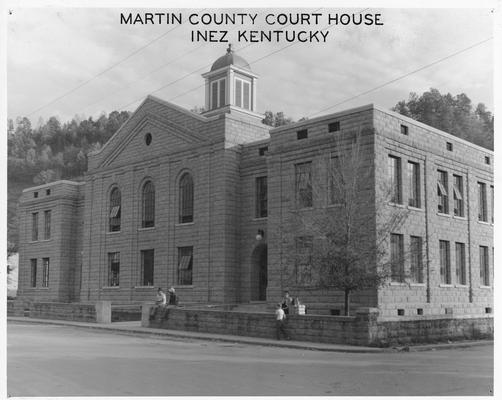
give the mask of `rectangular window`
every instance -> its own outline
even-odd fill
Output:
[[[243,108],[249,110],[250,108],[250,100],[251,102],[250,95],[250,83],[248,82],[244,82],[243,85]]]
[[[487,203],[486,188],[486,184],[481,182],[478,182],[478,217],[479,221],[487,222],[488,221],[487,212]]]
[[[464,202],[463,195],[464,197],[463,184],[463,180],[462,176],[453,175],[453,183],[454,211],[454,215],[462,217],[464,216]]]
[[[38,241],[38,212],[36,213],[32,213],[32,235],[31,240],[34,241]]]
[[[43,272],[42,283],[42,287],[48,287],[49,285],[49,258],[43,258]]]
[[[259,156],[265,156],[268,152],[268,146],[263,147],[259,148]]]
[[[218,107],[223,107],[226,103],[226,81],[225,79],[221,79],[217,82],[219,83],[219,98]]]
[[[256,196],[255,200],[256,204],[256,210],[255,217],[258,218],[262,218],[267,217],[267,177],[256,177]]]
[[[404,255],[403,234],[390,234],[390,241],[391,247],[390,251],[391,269],[391,275],[392,281],[397,282],[404,282]]]
[[[31,287],[36,287],[37,285],[37,259],[30,259],[31,269]]]
[[[494,216],[495,212],[494,203],[494,186],[491,186],[491,219],[492,225],[494,222]]]
[[[410,267],[411,281],[415,283],[423,283],[423,268],[422,253],[423,255],[422,246],[422,237],[412,236],[410,238]]]
[[[300,140],[308,138],[308,130],[306,129],[298,131],[297,132],[297,140]]]
[[[450,251],[450,245],[449,241],[439,240],[440,260],[440,268],[441,284],[452,284],[451,277]]]
[[[178,247],[178,277],[177,281],[178,285],[192,285],[193,279],[193,249],[192,245],[187,247]]]
[[[44,239],[46,240],[50,239],[51,235],[51,211],[49,210],[44,212]]]
[[[402,204],[402,196],[401,163],[401,159],[397,157],[389,155],[388,160],[389,175],[390,185],[390,201],[397,204]]]
[[[408,135],[408,126],[404,125],[401,124],[400,128],[401,134],[406,135]]]
[[[438,213],[448,214],[449,210],[448,205],[448,179],[447,172],[445,171],[438,170],[437,192],[438,198]]]
[[[108,253],[108,286],[113,287],[119,287],[120,263],[120,252],[115,252],[113,253]]]
[[[239,107],[242,107],[242,85],[243,81],[240,79],[236,79],[235,82],[235,105]]]
[[[154,286],[154,249],[149,249],[147,250],[141,250],[141,286]]]
[[[490,165],[491,161],[490,162],[490,158],[489,156],[485,156],[485,164]]]
[[[337,204],[343,204],[344,202],[345,189],[343,179],[341,175],[339,161],[339,157],[334,157],[330,159],[330,164],[328,169],[329,177],[329,203],[334,205]]]
[[[490,285],[489,266],[488,246],[479,246],[480,264],[480,277],[481,285],[488,286]]]
[[[456,269],[456,273],[457,283],[463,285],[467,284],[466,266],[465,255],[465,244],[457,242],[455,243]]]
[[[312,187],[311,166],[311,162],[305,162],[307,163],[295,164],[295,183],[296,203],[298,208],[307,208],[312,207],[313,203],[312,198]]]
[[[446,142],[446,147],[448,151],[452,151],[453,149],[453,144],[450,142]]]
[[[335,132],[340,130],[340,123],[339,121],[335,121],[335,122],[328,124],[328,132]]]
[[[309,236],[305,237],[297,237],[295,243],[296,248],[295,261],[295,265],[296,283],[302,285],[308,286],[313,284],[312,265],[313,243],[313,238]]]
[[[210,109],[215,109],[224,106],[226,103],[225,97],[226,91],[225,82],[225,78],[224,78],[211,82],[211,105]]]
[[[408,162],[408,168],[409,186],[410,184],[409,193],[409,206],[413,207],[420,208],[420,173],[419,164],[412,162]]]
[[[218,81],[215,81],[211,83],[211,107],[209,108],[213,109],[218,108]]]

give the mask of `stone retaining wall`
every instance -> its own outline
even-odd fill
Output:
[[[371,308],[360,308],[352,317],[315,315],[291,315],[287,318],[286,329],[293,340],[315,342],[385,347],[405,344],[435,342],[449,340],[493,338],[493,318],[448,318],[444,317],[388,321],[378,320],[378,310]],[[252,337],[275,338],[275,318],[273,314],[241,312],[217,310],[171,308],[157,309],[150,304],[144,304],[142,311],[142,326],[167,329],[226,334]]]
[[[70,303],[48,302],[33,302],[29,304],[18,301],[8,302],[8,316],[28,316],[32,318],[49,319],[63,320],[85,322],[111,323],[111,303],[107,301],[100,301],[93,303]]]

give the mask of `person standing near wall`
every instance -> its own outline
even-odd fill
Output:
[[[286,315],[282,307],[282,303],[278,303],[277,306],[275,313],[276,321],[276,334],[277,340],[281,340],[281,334],[287,339],[285,340],[289,340],[291,339],[286,330],[285,327],[284,322],[285,324]]]

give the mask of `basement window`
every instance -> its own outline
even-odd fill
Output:
[[[454,314],[453,313],[453,308],[448,307],[446,308],[445,309],[445,314],[450,315]]]
[[[339,309],[331,309],[330,312],[331,315],[336,316],[340,316],[341,314],[341,310]]]
[[[403,309],[398,309],[397,312],[398,316],[404,316],[405,314],[405,310]]]
[[[268,146],[263,147],[259,148],[259,156],[265,156],[268,152]]]
[[[492,313],[492,308],[490,307],[486,307],[485,309],[485,313],[490,314]]]
[[[422,308],[418,308],[417,311],[417,315],[423,315],[423,309]]]
[[[306,129],[298,131],[297,132],[297,140],[300,140],[308,138],[308,130]]]

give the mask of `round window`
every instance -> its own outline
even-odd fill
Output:
[[[151,144],[152,138],[152,137],[151,133],[147,133],[145,136],[145,142],[147,146]]]

